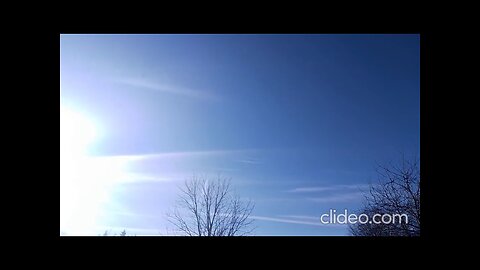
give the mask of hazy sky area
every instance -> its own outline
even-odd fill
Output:
[[[125,229],[129,234],[148,235],[168,234],[174,228],[166,222],[165,213],[173,207],[178,192],[177,187],[194,174],[215,177],[219,175],[230,177],[234,188],[242,198],[254,200],[256,206],[252,217],[257,227],[254,235],[344,235],[348,234],[346,225],[321,225],[319,216],[331,209],[355,211],[362,207],[362,190],[378,178],[375,171],[377,164],[400,160],[402,154],[420,157],[420,35],[60,35],[61,167],[61,232],[68,235],[98,235],[109,229],[115,234]]]

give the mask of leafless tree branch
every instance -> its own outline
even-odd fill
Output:
[[[231,186],[230,179],[220,177],[210,180],[208,179],[195,177],[186,181],[184,186],[180,189],[180,193],[175,210],[167,215],[169,221],[175,226],[177,230],[188,236],[232,236],[247,235],[251,233],[253,229],[251,227],[253,220],[249,218],[254,208],[254,203],[251,201],[244,202],[239,197],[234,195]]]
[[[364,224],[358,223],[350,225],[350,234],[357,236],[416,236],[420,234],[420,167],[417,159],[411,162],[403,158],[400,165],[379,166],[377,172],[380,178],[378,185],[371,185],[368,193],[365,197],[366,202],[364,208],[361,212],[368,215],[370,218],[374,214],[408,214],[408,223],[404,222],[385,224],[372,224],[366,223]]]

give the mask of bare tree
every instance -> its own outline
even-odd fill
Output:
[[[365,206],[361,213],[371,217],[375,214],[401,215],[406,214],[408,218],[408,224],[404,219],[402,222],[382,223],[378,224],[372,223],[359,223],[351,224],[349,228],[351,234],[355,236],[416,236],[420,235],[420,169],[417,159],[411,162],[403,158],[401,165],[379,166],[377,171],[380,177],[378,184],[370,186],[369,192],[365,196],[366,201]]]
[[[186,181],[184,187],[180,189],[181,193],[177,202],[175,210],[167,215],[170,222],[175,226],[177,230],[189,236],[237,236],[246,235],[252,232],[251,226],[253,221],[249,217],[253,210],[254,206],[253,201],[243,201],[237,196],[233,194],[229,179],[219,177],[216,179],[210,180],[194,177]]]

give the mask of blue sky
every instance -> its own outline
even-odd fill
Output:
[[[256,205],[253,215],[256,220],[256,235],[347,235],[346,226],[320,225],[318,217],[332,209],[359,210],[362,202],[361,192],[370,181],[376,181],[375,165],[398,160],[402,154],[420,156],[420,35],[60,35],[61,105],[93,124],[95,133],[81,152],[89,161],[68,163],[63,157],[63,164],[76,164],[78,171],[100,172],[88,181],[79,176],[74,188],[61,178],[61,230],[68,234],[80,234],[83,225],[71,225],[80,219],[90,221],[87,234],[99,234],[108,229],[115,233],[124,229],[137,234],[167,234],[168,225],[164,214],[173,206],[179,185],[187,178],[195,174],[215,178],[219,174],[230,178],[237,192],[243,198],[252,198]],[[77,196],[80,206],[86,200],[95,213],[86,210],[69,220],[62,219],[62,212],[73,216],[76,208],[68,209],[64,200]],[[82,121],[67,119],[77,139],[85,130]],[[91,199],[101,193],[101,199]]]

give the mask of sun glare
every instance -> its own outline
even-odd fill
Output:
[[[61,122],[61,139],[61,150],[63,150],[63,153],[71,155],[81,155],[86,154],[87,147],[95,138],[97,134],[96,128],[92,121],[87,118],[79,113],[72,110],[68,108],[62,107],[60,116]]]
[[[60,151],[61,205],[61,230],[76,235],[86,235],[93,234],[97,225],[97,221],[102,212],[102,205],[109,200],[109,190],[115,182],[122,178],[124,165],[120,162],[106,158],[89,156],[89,151],[93,143],[98,137],[98,129],[92,120],[78,112],[69,108],[61,107],[61,134],[60,138],[61,144]]]

